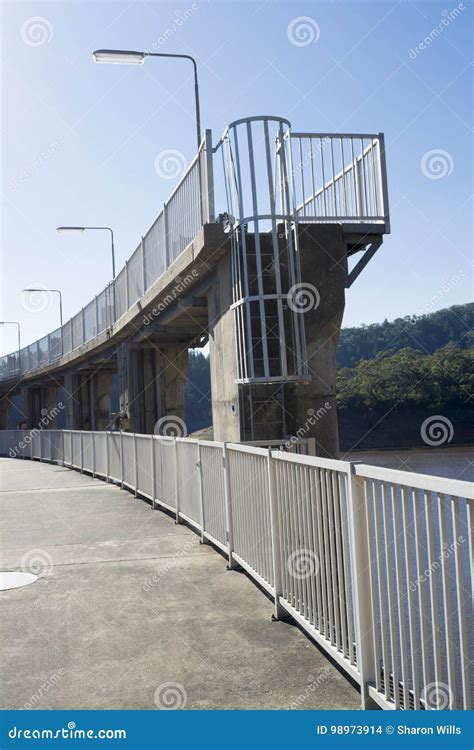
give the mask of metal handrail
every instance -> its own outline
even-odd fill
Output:
[[[41,429],[0,431],[0,455],[56,463],[120,485],[186,523],[226,555],[230,569],[239,566],[273,599],[276,618],[291,617],[361,688],[362,708],[405,709],[472,709],[470,642],[472,627],[471,601],[473,550],[469,535],[474,509],[474,492],[470,482],[245,445],[131,433]]]

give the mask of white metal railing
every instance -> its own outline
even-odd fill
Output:
[[[473,486],[466,482],[243,445],[117,432],[41,431],[13,431],[0,431],[0,454],[59,463],[116,483],[149,499],[154,507],[163,507],[194,528],[228,557],[230,568],[240,566],[274,598],[276,617],[290,616],[360,685],[363,707],[414,709],[471,709],[473,668],[470,659],[474,637],[472,621],[472,542]]]
[[[290,141],[292,186],[294,193],[293,200],[297,215],[301,221],[311,221],[385,224],[385,232],[390,232],[384,138],[382,134],[292,133],[286,138]]]
[[[153,224],[141,240],[140,244],[113,281],[84,308],[60,328],[21,350],[0,358],[0,380],[27,373],[60,359],[62,355],[69,353],[108,329],[134,304],[144,295],[147,290],[166,270],[190,243],[204,224],[214,221],[213,207],[212,141],[210,131],[206,131],[200,149]]]

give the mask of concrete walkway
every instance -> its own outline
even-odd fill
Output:
[[[226,571],[225,559],[208,545],[200,545],[198,535],[160,511],[153,511],[146,502],[114,486],[62,467],[27,461],[0,459],[0,512],[2,520],[1,569],[40,572],[39,580],[23,588],[0,592],[0,639],[2,646],[2,682],[0,704],[1,708],[102,709],[150,709],[175,706],[191,709],[360,708],[359,693],[331,663],[294,625],[271,621],[272,604],[243,573]]]

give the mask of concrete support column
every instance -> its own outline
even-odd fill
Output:
[[[112,393],[112,372],[108,371],[100,371],[94,375],[94,396],[93,403],[94,429],[99,431],[103,430],[110,429],[111,417]]]
[[[208,296],[209,330],[209,351],[211,382],[212,414],[215,440],[235,442],[240,440],[240,422],[239,387],[235,381],[237,377],[236,340],[236,332],[234,320],[234,311],[229,308],[232,302],[230,254],[228,254],[219,263],[217,267],[215,281]]]
[[[178,425],[185,420],[185,397],[188,362],[188,351],[185,344],[164,345],[160,342],[159,348],[147,342],[146,344],[123,345],[118,356],[119,388],[120,407],[122,428],[128,431],[152,434],[159,418],[170,417],[170,430],[174,418]]]
[[[71,372],[66,372],[64,375],[64,400],[66,413],[65,420],[66,429],[80,429],[81,420],[80,419],[80,406],[78,388],[78,376]]]
[[[187,430],[180,429],[185,422],[185,399],[189,357],[187,348],[183,343],[173,346],[161,347],[157,355],[158,411],[157,419],[168,417],[171,432],[175,423],[176,425],[175,433],[182,437]]]
[[[299,258],[301,270],[301,284],[305,299],[313,300],[300,314],[304,316],[310,380],[296,383],[286,382],[246,385],[237,385],[237,353],[234,311],[230,309],[232,303],[230,257],[224,257],[217,266],[216,280],[208,296],[210,361],[214,440],[223,441],[282,439],[294,435],[304,438],[315,438],[318,456],[337,457],[339,451],[336,400],[335,396],[336,374],[336,351],[344,309],[347,274],[347,246],[340,225],[306,225],[300,227],[299,246]]]
[[[311,291],[315,302],[304,314],[308,360],[311,382],[287,386],[286,410],[295,417],[290,432],[303,437],[314,437],[316,441],[316,451],[318,456],[338,458],[339,452],[337,412],[335,393],[336,383],[336,352],[345,305],[345,288],[347,276],[347,248],[340,225],[305,225],[300,232],[299,245],[302,284],[307,288],[312,286],[317,292]]]
[[[11,406],[10,396],[6,394],[0,398],[0,430],[9,429],[10,426],[9,422],[9,418]]]
[[[137,402],[138,388],[137,351],[133,349],[131,344],[125,343],[119,346],[117,350],[117,362],[119,386],[119,409],[121,416],[120,422],[122,430],[134,432],[138,431],[138,415],[139,411]]]

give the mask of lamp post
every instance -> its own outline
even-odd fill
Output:
[[[115,280],[115,263],[114,240],[114,234],[112,228],[103,226],[60,226],[55,230],[59,233],[73,232],[78,232],[82,233],[87,230],[105,230],[110,232],[111,238],[112,268],[113,278]]]
[[[20,354],[21,348],[21,340],[20,327],[20,323],[16,321],[0,321],[0,325],[4,326],[5,325],[16,325],[18,329],[18,366],[19,372],[21,375],[21,358]]]
[[[196,61],[192,56],[184,54],[162,53],[157,53],[121,50],[108,50],[96,50],[93,54],[94,61],[98,63],[125,64],[133,64],[138,65],[143,64],[146,57],[159,57],[187,59],[193,64],[194,78],[195,106],[196,127],[197,141],[197,150],[199,151],[201,140],[200,107],[197,67]]]

